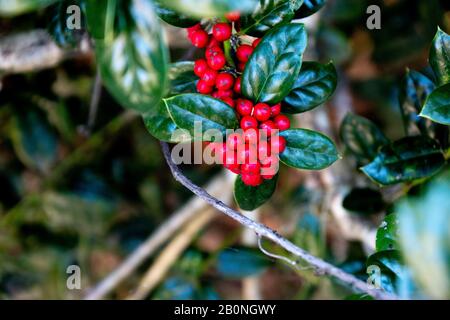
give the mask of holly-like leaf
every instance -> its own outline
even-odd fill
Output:
[[[235,182],[234,189],[234,196],[237,203],[241,209],[245,210],[250,211],[254,210],[262,205],[268,201],[271,197],[275,191],[278,178],[278,174],[275,177],[269,180],[265,180],[262,184],[256,187],[247,186],[243,182],[240,175],[238,176]]]
[[[362,168],[363,172],[374,181],[381,185],[388,185],[430,177],[440,171],[445,164],[445,159],[438,142],[430,138],[422,136],[407,137],[381,148],[375,159],[370,163]]]
[[[304,62],[301,68],[300,74],[297,78],[292,90],[283,102],[283,112],[290,113],[300,113],[308,111],[326,102],[335,91],[337,84],[337,73],[335,67],[331,62],[327,64],[322,64],[315,62]]]
[[[105,37],[96,40],[96,54],[103,82],[113,96],[124,106],[144,113],[157,105],[165,93],[168,80],[168,50],[163,40],[161,28],[157,17],[149,0],[134,0],[119,2],[112,0],[98,0],[102,5],[87,7],[87,15],[94,15],[105,16],[103,30],[96,28],[96,35]],[[96,18],[92,17],[87,20],[92,22]],[[107,13],[102,15],[101,10],[102,9]]]
[[[450,35],[447,34],[439,28],[433,41],[430,53],[429,61],[432,68],[440,85],[450,83]]]
[[[420,116],[427,118],[437,123],[446,125],[450,125],[450,83],[438,88],[429,95],[426,101],[423,109]]]
[[[179,128],[188,130],[194,140],[205,140],[209,141],[212,137],[206,137],[202,134],[208,130],[213,129],[218,130],[224,137],[227,129],[234,129],[237,125],[237,120],[233,109],[229,107],[226,103],[208,96],[197,94],[182,94],[171,98],[163,99],[166,105],[170,115]],[[194,129],[199,126],[197,131]],[[198,134],[202,135],[200,138]]]
[[[400,101],[405,129],[406,133],[409,135],[416,135],[421,134],[428,135],[433,137],[434,135],[432,126],[432,122],[420,117],[419,114],[428,96],[435,88],[434,83],[424,75],[414,70],[408,70],[402,82],[400,89]]]
[[[148,112],[143,115],[144,122],[147,129],[153,136],[159,140],[174,143],[184,141],[180,139],[180,136],[177,137],[174,133],[178,129],[178,127],[170,116],[165,104],[162,102],[155,108],[151,108]]]
[[[395,250],[399,247],[397,242],[398,236],[398,219],[396,213],[391,213],[385,217],[383,221],[377,231],[376,238],[376,250],[378,251],[391,250]]]
[[[377,156],[379,148],[389,143],[389,141],[378,127],[373,123],[367,119],[350,113],[348,113],[342,123],[340,131],[341,139],[349,150],[355,155],[360,162],[365,163],[372,161]]]
[[[260,274],[270,265],[270,261],[257,251],[250,249],[241,247],[241,248],[226,249],[219,254],[216,268],[218,273],[223,277],[237,279],[256,275]]]
[[[181,14],[178,12],[163,5],[162,5],[160,1],[153,1],[155,8],[156,13],[162,20],[171,25],[182,28],[186,28],[191,27],[199,23],[199,20],[191,18],[191,17]]]
[[[287,96],[295,82],[301,69],[303,53],[306,47],[307,41],[307,37],[304,25],[300,24],[288,24],[277,27],[271,31],[264,37],[251,56],[245,69],[242,80],[242,93],[248,98],[256,102],[263,102],[271,104],[275,104],[280,102]]]
[[[11,17],[15,16],[40,9],[44,8],[57,1],[58,0],[0,0],[0,16]]]
[[[169,95],[175,95],[185,93],[196,93],[196,85],[198,78],[194,73],[194,63],[189,61],[183,61],[171,64],[169,70],[170,90]]]
[[[242,25],[242,33],[257,37],[261,37],[267,32],[279,24],[289,22],[293,19],[295,11],[301,6],[303,0],[259,0],[259,3],[256,7],[251,15],[243,16],[241,21]]]
[[[238,11],[242,13],[250,12],[254,9],[258,2],[258,0],[205,0],[200,1],[198,0],[160,0],[160,3],[166,7],[170,8],[187,16],[201,18],[222,16],[229,12]]]
[[[304,0],[304,2],[300,9],[295,12],[295,19],[301,19],[309,16],[317,12],[326,4],[326,0]]]
[[[287,146],[284,152],[279,155],[281,161],[289,166],[300,169],[315,170],[320,170],[330,166],[337,160],[340,158],[335,145],[329,138],[322,134],[314,131],[303,129],[290,129],[280,132],[280,136],[286,138]]]

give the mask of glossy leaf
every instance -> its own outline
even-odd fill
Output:
[[[303,53],[306,47],[307,37],[305,29],[302,24],[289,24],[277,27],[268,33],[259,44],[250,58],[245,69],[242,80],[242,93],[251,100],[273,104],[280,102],[286,97],[292,88],[299,73],[301,68]]]
[[[340,132],[341,138],[344,143],[350,152],[355,155],[360,162],[365,163],[372,161],[378,153],[378,150],[389,142],[380,129],[373,123],[367,119],[350,113],[348,113],[341,125]]]
[[[174,133],[178,129],[178,127],[170,116],[165,104],[162,101],[157,107],[151,108],[148,112],[143,115],[144,122],[147,129],[153,136],[159,140],[169,142],[181,142]]]
[[[251,15],[243,16],[241,21],[242,27],[242,33],[257,37],[261,37],[271,29],[280,24],[289,22],[293,19],[295,11],[301,6],[303,0],[259,0],[259,4],[256,7]]]
[[[273,179],[269,180],[265,180],[260,186],[254,187],[249,186],[245,185],[242,181],[241,176],[238,176],[235,182],[234,189],[234,196],[237,203],[241,209],[245,210],[250,211],[254,210],[262,205],[268,201],[272,196],[275,191],[278,178],[277,174]]]
[[[208,137],[204,137],[203,133],[208,130],[213,129],[217,130],[225,136],[227,129],[234,129],[237,125],[237,120],[233,109],[229,107],[226,103],[208,96],[197,94],[184,94],[169,98],[164,100],[170,115],[177,125],[182,129],[188,130],[194,139],[208,140]],[[201,131],[195,133],[195,125],[197,124],[201,125]],[[195,136],[201,133],[201,137]]]
[[[309,16],[317,12],[326,4],[326,0],[304,0],[304,2],[300,9],[295,12],[295,19],[301,19]]]
[[[450,83],[450,35],[447,34],[439,28],[436,34],[431,47],[429,60],[437,79],[439,84],[442,85]]]
[[[386,216],[383,221],[379,227],[377,231],[376,238],[376,250],[378,251],[391,250],[395,250],[399,249],[398,242],[397,244],[398,238],[398,219],[397,214],[391,213]]]
[[[331,62],[325,65],[315,62],[304,62],[292,90],[283,102],[283,112],[290,113],[300,113],[308,111],[326,102],[335,91],[337,84],[337,73],[335,67]]]
[[[396,293],[397,289],[397,285],[399,281],[406,280],[407,276],[406,272],[406,268],[403,262],[400,252],[396,250],[386,250],[377,252],[370,256],[367,260],[367,267],[373,266],[377,266],[380,271],[379,275],[381,284],[381,288],[385,291],[392,293]]]
[[[228,278],[239,279],[260,274],[270,265],[270,260],[269,260],[257,251],[245,248],[237,248],[233,249],[227,249],[221,252],[218,257],[216,269],[221,276]]]
[[[340,158],[335,145],[329,138],[322,134],[314,131],[303,129],[290,129],[285,131],[280,132],[280,135],[286,139],[287,145],[286,150],[278,156],[282,162],[288,165],[299,169],[316,170],[321,170],[331,165]]]
[[[57,1],[58,0],[0,0],[0,16],[11,17],[44,8]]]
[[[196,0],[160,0],[161,4],[185,15],[200,18],[222,16],[229,12],[238,11],[242,13],[250,12],[257,4],[259,0],[241,0],[237,1],[233,0],[204,0],[200,1]]]
[[[445,164],[445,159],[438,142],[430,138],[422,136],[407,137],[381,148],[375,159],[370,163],[361,169],[367,176],[380,185],[388,185],[430,177],[440,171]]]
[[[104,8],[107,12],[106,25],[104,34],[106,38],[96,41],[96,54],[103,82],[110,92],[124,107],[134,109],[141,112],[146,112],[157,105],[165,93],[168,80],[168,50],[163,40],[161,27],[149,0],[132,0],[125,2],[117,2],[114,7],[115,0],[103,0]],[[110,31],[111,21],[115,22],[115,29]],[[87,14],[97,14],[97,11],[91,12],[87,10]]]
[[[187,28],[196,25],[199,21],[182,14],[161,4],[160,1],[153,1],[155,8],[156,13],[162,20],[171,25],[182,28]]]
[[[426,101],[423,109],[420,116],[427,118],[437,123],[446,125],[450,125],[450,83],[438,88],[430,94]]]
[[[420,117],[419,114],[428,96],[435,88],[434,83],[424,75],[414,70],[408,70],[408,71],[403,80],[400,89],[400,100],[402,112],[406,133],[409,135],[416,135],[421,134],[434,136],[433,131],[432,122]]]
[[[175,95],[185,93],[196,93],[196,85],[198,78],[194,73],[194,63],[192,62],[184,61],[171,64],[169,70],[170,90],[169,95]]]
[[[381,212],[385,207],[382,195],[378,190],[374,190],[369,188],[354,188],[345,197],[343,201],[343,207],[346,209],[355,213],[364,214],[372,214]]]

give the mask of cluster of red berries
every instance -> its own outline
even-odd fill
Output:
[[[199,23],[188,29],[188,37],[194,46],[205,49],[205,58],[195,61],[194,72],[199,78],[197,85],[198,93],[211,96],[224,102],[234,109],[240,122],[241,132],[229,135],[226,142],[215,144],[214,150],[220,153],[224,166],[236,174],[240,174],[244,184],[251,186],[258,186],[265,180],[272,179],[278,170],[278,154],[284,151],[286,147],[286,140],[276,133],[290,128],[290,121],[288,117],[281,114],[281,104],[271,106],[264,103],[255,104],[241,95],[241,74],[244,70],[248,60],[261,39],[256,39],[251,45],[242,44],[237,47],[233,64],[237,64],[237,69],[227,64],[227,59],[225,55],[223,43],[232,37],[233,26],[238,29],[240,16],[236,13],[231,13],[226,16],[230,23],[216,23],[212,28],[212,35],[208,34]]]

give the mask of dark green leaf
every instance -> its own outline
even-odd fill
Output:
[[[168,77],[168,50],[163,40],[161,27],[149,0],[132,0],[124,2],[117,2],[113,0],[102,1],[107,12],[105,23],[104,39],[96,41],[96,54],[102,76],[103,82],[113,96],[125,107],[137,110],[141,112],[146,112],[157,105],[165,93]],[[87,10],[88,16],[98,14],[97,9],[92,12]],[[111,27],[115,21],[115,28]]]
[[[294,16],[294,12],[299,8],[303,1],[304,0],[259,0],[259,3],[256,7],[251,15],[243,16],[241,21],[242,25],[242,33],[257,37],[261,37],[267,32],[276,26],[282,23],[290,22]]]
[[[431,65],[440,85],[446,84],[450,82],[450,36],[438,28],[438,30],[435,37],[430,51],[430,55],[429,60]]]
[[[167,23],[177,27],[183,28],[187,28],[196,25],[200,21],[193,19],[174,10],[161,5],[160,1],[154,1],[155,9],[156,13],[161,19]]]
[[[434,83],[424,75],[413,70],[409,70],[402,82],[400,93],[400,101],[406,133],[409,135],[415,135],[422,134],[434,137],[433,133],[432,122],[422,118],[419,115],[427,97],[435,88]]]
[[[372,214],[381,212],[385,207],[382,195],[379,191],[368,188],[353,188],[350,193],[346,195],[343,201],[343,207],[348,210],[356,213],[363,214]]]
[[[185,93],[196,93],[196,85],[198,78],[194,73],[194,63],[186,61],[184,62],[180,62],[174,63],[170,65],[169,73],[170,87],[170,95],[175,95]]]
[[[303,129],[290,129],[285,131],[280,132],[280,135],[286,139],[287,145],[286,149],[279,157],[282,162],[288,165],[299,169],[316,170],[321,170],[331,165],[340,158],[335,145],[329,138],[322,134],[314,131]]]
[[[383,251],[377,252],[367,259],[367,267],[372,266],[378,266],[380,271],[379,275],[381,282],[381,288],[386,291],[392,293],[396,293],[396,286],[398,281],[406,278],[405,270],[406,268],[403,263],[400,253],[396,250],[387,250]]]
[[[277,174],[273,179],[269,180],[265,180],[261,185],[257,187],[253,187],[245,185],[242,181],[241,176],[238,176],[235,182],[234,189],[234,196],[237,203],[241,209],[245,210],[250,211],[254,210],[262,205],[268,201],[271,197],[275,191],[278,178]]]
[[[295,15],[295,19],[301,19],[309,16],[315,13],[321,9],[326,3],[326,0],[304,0],[304,2],[300,9],[296,11]]]
[[[435,122],[446,125],[450,125],[450,83],[438,88],[430,94],[426,101],[423,109],[420,116],[430,119]]]
[[[383,221],[377,231],[376,238],[376,250],[378,251],[391,250],[395,250],[399,249],[397,242],[398,240],[398,219],[396,213],[391,213],[385,217]]]
[[[0,0],[0,16],[10,17],[14,16],[33,11],[44,8],[49,5],[57,1],[58,0]]]
[[[445,164],[445,159],[438,142],[432,139],[422,136],[415,137],[407,137],[381,148],[375,159],[369,164],[363,167],[362,170],[365,174],[380,185],[388,185],[430,177],[440,171]]]
[[[181,140],[177,138],[174,134],[175,130],[179,129],[168,113],[166,106],[163,101],[155,108],[151,108],[148,112],[143,115],[144,122],[147,129],[153,136],[159,140],[169,142],[181,142]]]
[[[222,277],[238,279],[261,274],[269,266],[270,262],[267,258],[260,254],[258,251],[245,248],[237,248],[235,249],[228,249],[221,252],[218,257],[217,266],[217,271]]]
[[[185,15],[200,18],[211,17],[218,17],[230,12],[237,11],[244,13],[250,12],[257,4],[259,0],[241,0],[237,1],[233,0],[204,0],[200,1],[196,0],[160,0],[161,4]]]
[[[237,119],[233,109],[223,102],[205,95],[195,94],[183,94],[167,99],[163,99],[172,118],[180,128],[188,130],[194,139],[207,140],[212,137],[204,137],[203,133],[208,130],[213,129],[217,130],[225,136],[227,129],[234,129],[237,125]],[[201,131],[195,133],[195,124],[201,124]],[[200,138],[196,134],[203,134]]]
[[[264,37],[250,58],[245,69],[242,80],[242,93],[250,99],[256,102],[265,102],[271,104],[275,104],[281,102],[289,93],[297,78],[301,68],[303,53],[306,47],[307,41],[307,37],[305,29],[302,24],[290,24],[277,27],[271,31]]]
[[[308,111],[326,102],[335,91],[337,84],[337,73],[335,67],[331,62],[325,65],[315,62],[304,62],[301,68],[300,74],[297,78],[292,90],[283,102],[283,112],[290,113],[300,113]]]
[[[341,139],[349,150],[355,155],[360,162],[366,163],[371,161],[377,156],[379,148],[389,143],[389,141],[377,126],[369,120],[359,116],[350,113],[349,112],[342,123],[340,130]]]

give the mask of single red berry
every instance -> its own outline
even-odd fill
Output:
[[[210,59],[218,55],[223,55],[224,53],[222,49],[219,46],[215,45],[214,46],[210,46],[206,49],[205,54],[206,59]]]
[[[264,103],[259,103],[255,105],[254,110],[253,116],[259,121],[262,122],[269,120],[271,116],[271,107],[268,105]]]
[[[227,138],[227,147],[231,150],[236,150],[238,147],[239,146],[244,144],[244,140],[241,134],[237,133],[231,133]]]
[[[262,184],[263,180],[260,174],[256,175],[242,174],[241,178],[243,183],[248,186],[256,187]]]
[[[274,117],[278,116],[281,112],[281,103],[279,103],[271,107],[271,116]]]
[[[254,48],[252,46],[248,45],[241,45],[237,50],[236,55],[239,61],[244,62],[244,63],[248,61],[249,59],[249,58],[253,52]]]
[[[241,170],[242,174],[259,175],[260,175],[260,172],[261,166],[259,163],[255,163],[249,164],[251,163],[241,164]]]
[[[195,61],[194,70],[194,72],[197,76],[201,78],[207,69],[209,69],[208,65],[205,59],[200,59]]]
[[[290,121],[288,117],[284,115],[279,115],[274,118],[274,121],[277,127],[280,131],[283,131],[289,129],[291,124],[290,125]]]
[[[226,98],[233,98],[234,92],[231,90],[218,90],[217,93],[217,95],[219,99]]]
[[[208,43],[209,37],[207,33],[203,30],[199,30],[197,31],[196,31],[192,34],[191,39],[193,45],[198,48],[205,48]]]
[[[254,40],[252,44],[252,47],[255,48],[257,47],[260,42],[261,42],[262,38],[260,38],[255,40]]]
[[[201,78],[207,85],[213,87],[215,84],[217,73],[216,71],[208,68],[203,74],[203,75]]]
[[[236,21],[240,20],[240,12],[238,11],[232,11],[234,12],[230,12],[225,15],[225,17],[228,21],[232,22],[236,22]]]
[[[267,137],[270,137],[273,133],[274,135],[274,130],[278,129],[277,128],[275,124],[272,120],[268,120],[259,125],[260,129],[264,131]]]
[[[234,78],[231,74],[227,73],[221,73],[217,76],[216,81],[216,88],[219,90],[231,90],[234,84]]]
[[[201,80],[199,80],[197,84],[197,91],[201,94],[209,94],[213,91],[213,87],[208,85],[205,81]]]
[[[207,46],[207,49],[211,48],[215,48],[216,47],[221,50],[222,50],[221,45],[222,44],[213,37],[212,36]]]
[[[224,96],[226,97],[221,97],[220,99],[227,104],[232,108],[236,107],[235,106],[235,102],[232,98],[228,97]]]
[[[271,139],[270,143],[271,145],[271,151],[277,154],[281,154],[286,148],[286,140],[284,137],[278,136],[273,136]]]
[[[237,94],[241,94],[241,83],[242,77],[238,77],[235,82],[234,86],[234,90]]]
[[[258,125],[258,121],[254,118],[251,116],[247,115],[242,118],[240,123],[241,127],[244,131],[251,128],[257,129]]]
[[[242,99],[238,99],[236,102],[236,109],[239,114],[243,116],[247,116],[251,115],[253,108],[253,104],[250,100]]]
[[[194,32],[201,30],[202,28],[200,23],[197,24],[191,27],[187,28],[187,33],[189,38],[191,38]]]
[[[244,131],[243,136],[246,144],[248,144],[257,145],[259,142],[259,133],[257,129],[255,129],[251,128]]]
[[[218,23],[213,26],[212,31],[214,38],[220,42],[222,42],[226,41],[230,38],[232,34],[232,30],[231,26],[227,23]]]
[[[226,59],[224,54],[218,54],[214,56],[209,58],[207,61],[209,67],[217,71],[222,69],[226,64]]]

